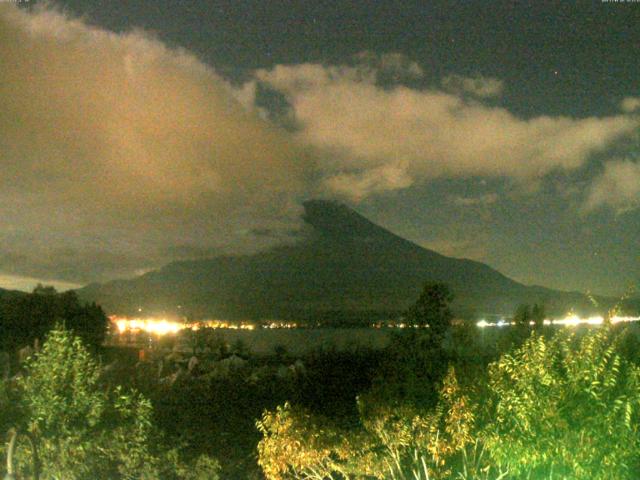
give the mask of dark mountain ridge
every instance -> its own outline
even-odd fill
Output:
[[[99,302],[109,313],[134,314],[141,308],[144,312],[177,314],[197,318],[289,318],[315,320],[337,317],[351,319],[355,321],[396,316],[415,301],[425,280],[445,281],[457,296],[454,305],[457,314],[463,318],[485,313],[510,314],[519,303],[544,303],[550,312],[561,313],[570,308],[587,309],[591,302],[581,293],[560,292],[537,286],[526,286],[510,279],[487,265],[476,261],[447,257],[402,238],[375,224],[345,205],[330,201],[314,200],[305,203],[304,221],[307,227],[299,242],[250,255],[226,255],[208,259],[173,262],[160,269],[133,279],[90,285],[78,291],[82,299]]]

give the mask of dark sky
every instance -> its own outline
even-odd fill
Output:
[[[503,101],[514,113],[522,115],[551,114],[584,116],[605,115],[617,110],[621,98],[637,93],[639,68],[636,51],[640,45],[640,7],[631,3],[577,2],[545,2],[371,1],[367,2],[313,1],[243,1],[153,0],[125,2],[79,0],[57,2],[94,23],[116,31],[140,27],[153,32],[170,45],[185,47],[209,64],[232,77],[260,68],[270,68],[278,64],[321,63],[339,63],[362,51],[381,53],[402,53],[419,64],[430,81],[451,74],[494,77],[503,80],[507,86]]]
[[[32,2],[26,6],[37,34],[32,46],[7,48],[4,58],[20,63],[21,80],[37,87],[0,90],[22,123],[35,131],[45,115],[48,125],[75,119],[96,116],[95,126],[88,121],[86,143],[56,133],[44,134],[38,149],[25,139],[27,156],[52,149],[62,152],[50,169],[60,177],[86,163],[86,173],[73,180],[91,179],[97,167],[111,183],[186,192],[178,198],[145,194],[131,202],[114,189],[97,190],[118,207],[106,213],[94,187],[83,190],[57,183],[55,193],[39,195],[33,167],[17,169],[15,155],[1,160],[16,168],[10,199],[25,208],[36,204],[31,220],[14,219],[0,243],[0,274],[82,283],[145,270],[182,255],[205,255],[225,249],[256,228],[273,232],[291,227],[299,199],[315,195],[339,198],[392,231],[443,253],[482,260],[517,280],[558,288],[619,294],[640,278],[640,160],[638,156],[640,115],[640,3],[596,2],[222,1],[155,0],[123,2],[88,0],[55,1],[67,16],[42,13]],[[239,171],[224,166],[235,161],[233,145],[252,144],[254,128],[259,130],[258,151],[269,151],[266,163],[250,150],[239,155]],[[45,91],[57,84],[78,111],[45,107]],[[157,120],[172,107],[160,104],[163,89],[177,107],[180,127]],[[222,93],[208,95],[223,88],[250,113],[220,111]],[[107,105],[119,105],[124,92],[135,96],[123,103],[111,129],[103,128],[100,119],[110,115]],[[0,25],[0,40],[20,35],[15,17]],[[43,202],[57,206],[56,221],[42,221],[48,214]],[[14,245],[32,243],[42,260]],[[139,83],[121,83],[120,66]],[[112,152],[97,163],[90,148]],[[134,183],[131,175],[161,171]],[[220,183],[220,189],[205,187],[203,177]],[[176,134],[188,139],[183,145],[166,139]],[[89,219],[99,215],[112,219],[95,225]],[[264,205],[281,203],[285,197],[286,211]],[[124,172],[111,169],[120,160],[127,166]],[[144,233],[144,239],[128,238],[133,230]],[[157,143],[160,161],[146,142]],[[106,40],[94,32],[117,32]],[[201,73],[193,64],[203,65],[209,73]],[[210,166],[208,155],[220,159]],[[289,175],[291,164],[301,171]],[[261,186],[260,171],[268,177]]]

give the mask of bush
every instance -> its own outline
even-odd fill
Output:
[[[347,435],[340,431],[325,418],[311,415],[298,408],[292,407],[288,402],[271,412],[265,412],[256,425],[264,436],[258,445],[258,462],[267,480],[279,480],[301,478],[320,480],[331,478],[335,475],[347,476],[350,469],[350,459],[356,458],[356,451]]]
[[[507,469],[513,478],[569,478],[579,480],[614,479],[618,480],[635,478],[640,469],[639,457],[640,437],[638,426],[640,407],[640,369],[619,354],[619,338],[609,326],[588,333],[580,340],[566,332],[560,332],[549,340],[542,336],[533,335],[515,352],[503,356],[489,368],[489,386],[493,399],[490,420],[483,433],[484,441],[494,464]]]
[[[267,480],[345,478],[409,479],[446,478],[451,472],[450,463],[462,455],[467,445],[473,442],[472,433],[475,418],[467,397],[460,390],[452,368],[444,379],[436,408],[423,411],[409,404],[394,406],[359,400],[361,423],[359,427],[348,430],[338,428],[324,417],[313,416],[287,403],[273,412],[265,412],[257,426],[264,436],[258,445],[259,462]]]
[[[425,409],[417,408],[410,404],[400,404],[393,407],[375,403],[369,404],[365,401],[360,402],[362,423],[372,438],[370,442],[376,460],[376,478],[388,478],[389,474],[395,479],[432,479],[447,478],[451,473],[451,465],[457,462],[467,446],[474,441],[473,435],[475,415],[468,397],[459,387],[454,369],[450,368],[443,380],[438,393],[438,401],[435,408]]]
[[[126,479],[139,479],[178,478],[186,468],[179,460],[176,451],[162,447],[162,436],[152,423],[152,404],[137,392],[126,392],[119,387],[108,393],[100,385],[100,367],[92,358],[80,340],[58,326],[49,335],[40,353],[28,360],[25,366],[26,374],[17,384],[17,417],[13,420],[22,429],[32,434],[38,446],[41,466],[41,479],[63,479],[67,480],[93,478]],[[32,461],[25,448],[18,460],[18,471],[27,472]],[[217,473],[214,462],[209,464],[212,469],[210,478],[216,478]]]

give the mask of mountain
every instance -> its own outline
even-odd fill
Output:
[[[484,313],[511,313],[518,303],[544,303],[549,311],[561,313],[572,307],[586,307],[589,303],[583,294],[556,291],[538,286],[526,286],[477,261],[447,257],[402,238],[375,224],[345,205],[329,201],[315,200],[304,203],[304,220],[307,227],[297,243],[250,255],[226,255],[208,259],[173,262],[162,268],[132,279],[89,285],[77,291],[83,300],[99,302],[109,313],[134,314],[141,308],[147,313],[176,313],[196,318],[287,318],[321,320],[341,318],[343,322],[394,316],[404,310],[416,300],[426,280],[446,281],[456,296],[454,306],[457,314],[464,317]]]

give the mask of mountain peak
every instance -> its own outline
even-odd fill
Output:
[[[313,227],[317,233],[330,236],[349,237],[366,237],[395,236],[383,228],[370,221],[346,205],[336,201],[330,200],[325,200],[315,199],[304,202],[304,213],[303,218],[305,222]]]
[[[142,305],[145,311],[172,312],[176,305],[186,305],[192,314],[204,318],[211,316],[218,318],[316,318],[326,322],[328,318],[356,318],[364,325],[371,321],[371,315],[393,316],[409,307],[418,296],[425,280],[446,282],[456,294],[456,308],[458,312],[472,312],[509,313],[520,303],[544,303],[550,311],[565,309],[566,305],[579,306],[588,302],[585,296],[567,294],[539,288],[526,287],[506,277],[483,263],[446,257],[400,237],[370,221],[346,205],[329,200],[312,200],[304,203],[304,219],[310,228],[310,235],[291,245],[250,255],[220,256],[209,259],[175,263],[156,272],[127,281],[111,282],[105,285],[85,288],[79,292],[83,301],[99,301],[109,312],[132,314]]]

